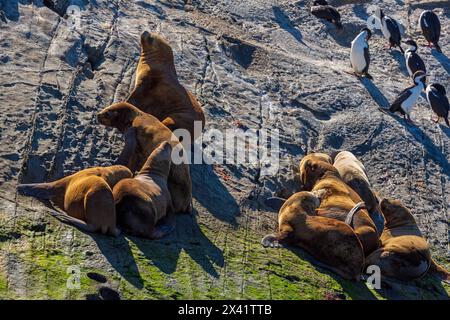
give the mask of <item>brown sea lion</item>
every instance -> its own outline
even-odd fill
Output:
[[[119,231],[116,227],[116,215],[113,196],[112,189],[117,183],[123,179],[132,177],[132,174],[128,168],[120,165],[106,167],[97,167],[86,169],[56,181],[47,183],[25,184],[18,185],[18,192],[24,195],[31,196],[41,199],[51,200],[56,206],[65,211],[66,214],[58,214],[57,217],[65,222],[70,223],[83,230],[90,232],[99,232],[106,234],[117,236]]]
[[[364,255],[361,243],[351,227],[343,222],[325,217],[317,216],[315,211],[320,205],[320,199],[323,189],[315,193],[305,191],[296,193],[287,200],[281,208],[278,216],[279,230],[276,236],[269,235],[265,237],[262,242],[264,246],[270,246],[272,242],[288,245],[293,245],[298,246],[309,253],[320,262],[322,266],[336,273],[346,279],[355,280],[360,280],[364,264]]]
[[[450,273],[436,263],[432,260],[429,245],[422,235],[413,216],[407,208],[399,200],[382,199],[380,206],[386,221],[385,228],[381,237],[381,247],[368,256],[366,260],[366,266],[375,265],[379,267],[382,275],[406,281],[420,278],[428,272],[434,273],[447,282],[450,280]]]
[[[192,93],[185,89],[179,82],[174,63],[174,58],[172,48],[164,38],[157,34],[144,31],[141,36],[141,53],[137,69],[135,87],[128,98],[127,101],[146,113],[152,114],[171,130],[182,129],[188,130],[192,140],[196,139],[201,133],[205,124],[205,117],[202,108]],[[199,132],[194,132],[194,122],[197,122],[199,126]]]
[[[354,154],[348,151],[341,151],[335,156],[333,165],[338,171],[343,181],[353,189],[361,198],[364,202],[371,217],[377,227],[378,235],[381,235],[384,227],[384,220],[379,208],[378,199],[376,195],[373,191],[363,164],[354,156]]]
[[[103,125],[116,128],[125,135],[125,146],[118,160],[118,164],[126,165],[133,172],[139,170],[148,158],[152,151],[164,141],[169,141],[173,149],[172,156],[176,152],[178,155],[182,153],[184,158],[183,163],[172,164],[171,167],[168,180],[168,187],[172,197],[173,209],[175,213],[186,212],[191,212],[192,192],[192,186],[188,162],[182,145],[179,141],[168,128],[152,115],[147,114],[128,103],[124,102],[120,102],[112,105],[102,110],[97,116],[99,122]]]
[[[344,182],[340,176],[338,170],[329,162],[323,161],[321,157],[316,157],[315,154],[309,154],[301,160],[299,172],[302,182],[305,187],[305,190],[312,191],[324,189],[328,191],[322,200],[319,208],[317,212],[318,215],[336,219],[348,223],[354,230],[362,244],[366,256],[379,247],[379,239],[376,228],[366,209],[362,206],[363,202],[359,195]]]
[[[175,220],[173,218],[172,200],[167,183],[167,179],[170,171],[171,161],[171,153],[172,149],[169,142],[163,142],[160,146],[155,149],[150,155],[142,168],[134,178],[124,179],[117,183],[113,189],[113,194],[116,206],[117,218],[117,223],[125,232],[136,236],[153,239],[157,239],[162,237],[173,230]],[[166,218],[170,221],[169,225],[156,225]]]

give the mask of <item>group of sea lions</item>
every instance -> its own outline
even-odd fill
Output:
[[[179,83],[174,63],[173,50],[164,38],[155,33],[143,32],[141,36],[141,52],[137,70],[135,87],[126,101],[113,104],[97,114],[98,122],[110,128],[116,128],[125,136],[125,146],[115,166],[89,168],[53,182],[18,185],[18,193],[52,201],[64,213],[56,213],[57,217],[84,230],[117,236],[122,230],[129,234],[152,239],[160,238],[173,230],[175,226],[174,213],[190,213],[192,209],[192,186],[188,161],[173,162],[172,154],[177,153],[181,158],[186,157],[182,144],[172,131],[179,129],[188,130],[192,140],[195,138],[194,122],[199,122],[202,131],[205,123],[205,119],[202,108],[196,98]]]
[[[115,128],[125,136],[125,146],[114,166],[88,168],[53,182],[18,185],[18,192],[25,195],[50,200],[65,213],[56,214],[60,219],[84,230],[117,236],[122,230],[129,234],[152,239],[158,239],[173,231],[175,226],[174,214],[192,212],[192,186],[188,162],[173,163],[173,151],[186,157],[182,144],[173,131],[180,129],[188,130],[192,141],[201,133],[194,129],[194,123],[199,122],[203,131],[205,123],[204,113],[197,99],[179,83],[177,76],[172,49],[165,39],[154,33],[144,32],[141,36],[141,53],[137,69],[135,87],[126,101],[113,104],[97,114],[98,122],[110,128]],[[277,235],[267,235],[262,241],[265,246],[296,245],[311,253],[320,263],[347,279],[358,280],[368,265],[378,265],[383,275],[408,280],[418,278],[430,271],[437,273],[445,280],[450,280],[449,273],[431,259],[430,250],[409,210],[398,201],[384,199],[380,201],[372,188],[362,163],[350,152],[344,151],[332,156],[322,153],[313,153],[306,156],[300,161],[299,172],[304,191],[295,194],[285,201],[279,211],[279,229]]]
[[[317,260],[318,264],[336,273],[346,279],[360,280],[366,268],[372,265],[379,266],[382,276],[405,280],[417,279],[430,272],[438,276],[445,281],[450,281],[450,273],[432,260],[428,243],[423,237],[410,211],[398,200],[384,199],[380,200],[372,188],[363,165],[351,152],[342,151],[333,156],[322,153],[310,153],[301,160],[299,168],[300,179],[304,190],[293,195],[284,202],[279,211],[278,220],[279,225],[277,235],[269,234],[262,239],[262,244],[267,247],[297,246],[307,251]]]

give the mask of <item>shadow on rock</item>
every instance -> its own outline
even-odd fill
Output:
[[[432,49],[432,54],[438,61],[449,75],[450,75],[450,60],[445,54],[441,53],[434,49]]]
[[[348,294],[352,299],[357,299],[372,300],[377,299],[375,295],[371,292],[364,282],[360,281],[358,282],[354,281],[346,280],[334,273],[321,266],[318,266],[316,261],[311,255],[297,247],[288,247],[288,249],[296,255],[301,259],[309,262],[318,272],[327,274],[340,284],[344,292]]]
[[[427,275],[420,279],[407,282],[389,278],[382,278],[380,289],[376,289],[376,292],[386,299],[393,300],[406,300],[404,299],[412,300],[425,300],[429,299],[436,300],[449,300],[449,296],[442,284],[441,281],[429,275]]]
[[[214,171],[212,166],[207,164],[196,164],[190,166],[191,175],[193,187],[193,197],[205,208],[212,214],[219,219],[227,222],[236,227],[236,216],[239,215],[240,211],[239,205],[223,184]]]
[[[392,56],[395,61],[397,61],[400,70],[405,76],[409,77],[409,72],[408,74],[405,58],[404,56],[400,51],[396,50],[390,50],[389,54]]]
[[[294,27],[294,24],[281,8],[277,6],[272,7],[272,8],[275,19],[274,19],[277,24],[284,30],[291,34],[297,41],[303,45],[308,46],[303,42],[303,37],[301,33],[298,29]]]
[[[428,156],[433,159],[441,165],[443,172],[446,176],[450,177],[450,164],[446,157],[438,147],[434,144],[433,140],[429,138],[423,130],[416,126],[407,123],[396,115],[395,114],[387,113],[406,129],[416,141],[423,145],[426,151]]]
[[[139,289],[143,289],[143,280],[140,274],[134,257],[127,239],[122,236],[116,238],[94,234],[90,234],[94,241],[96,242],[99,249],[114,269],[127,281],[135,287]]]
[[[365,25],[360,24],[348,23],[343,23],[343,29],[338,30],[335,25],[327,21],[323,21],[327,28],[327,32],[335,41],[335,42],[341,46],[349,48],[351,47],[351,43],[356,36]]]
[[[8,20],[16,22],[19,21],[20,15],[19,8],[19,4],[22,5],[29,5],[33,2],[30,0],[8,0],[6,1],[0,1],[0,12],[3,12],[4,15]]]
[[[387,111],[389,109],[390,105],[389,101],[381,91],[370,79],[364,77],[360,79],[360,81],[366,89],[371,96],[374,101],[378,104],[379,108],[383,110],[383,111]]]
[[[139,249],[148,260],[160,270],[167,274],[172,274],[176,269],[179,257],[182,250],[186,252],[194,261],[202,267],[202,269],[210,275],[217,278],[219,275],[214,266],[223,267],[224,263],[224,259],[222,251],[211,242],[204,234],[199,227],[195,217],[196,213],[191,215],[183,214],[177,216],[177,223],[176,232],[160,240],[149,240],[132,237],[130,239]]]

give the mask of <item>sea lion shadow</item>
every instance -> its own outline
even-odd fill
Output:
[[[193,187],[193,197],[205,208],[212,214],[219,219],[227,222],[234,226],[237,226],[236,216],[240,214],[240,208],[233,196],[229,193],[228,189],[224,186],[219,178],[214,171],[211,165],[201,163],[203,164],[196,164],[190,165],[190,170]]]
[[[144,283],[138,268],[130,246],[127,239],[122,235],[115,238],[110,236],[106,236],[98,234],[89,234],[96,243],[99,249],[110,264],[120,275],[123,278],[138,289],[143,289]]]
[[[143,281],[135,261],[130,247],[127,240],[121,235],[115,238],[111,236],[106,236],[101,234],[89,232],[76,228],[81,232],[91,237],[96,243],[100,251],[114,269],[126,280],[135,287],[139,289],[143,288]],[[61,211],[56,207],[48,200],[43,200],[41,202],[48,208],[52,210]],[[71,227],[76,227],[66,224]]]
[[[286,248],[296,255],[301,259],[307,261],[311,264],[314,269],[321,273],[327,274],[337,282],[339,283],[345,293],[349,295],[353,299],[359,299],[372,300],[377,299],[375,295],[369,289],[364,282],[360,281],[352,281],[344,279],[338,275],[324,267],[318,264],[317,260],[308,253],[300,248],[296,247],[288,247]]]
[[[131,240],[149,261],[161,271],[166,274],[171,274],[176,271],[177,264],[182,250],[186,253],[206,272],[217,279],[219,275],[214,266],[224,267],[224,259],[222,251],[207,238],[200,228],[195,218],[196,212],[193,214],[179,214],[176,218],[176,232],[158,240],[152,240],[130,237]]]
[[[439,52],[435,49],[432,49],[432,54],[435,58],[442,66],[446,72],[446,73],[450,75],[450,59],[444,54]]]
[[[272,9],[274,16],[274,20],[282,29],[286,31],[294,37],[296,41],[297,41],[303,45],[309,47],[303,42],[303,37],[301,33],[298,29],[294,27],[295,23],[291,21],[289,17],[286,14],[281,8],[277,6],[273,6]]]
[[[382,110],[386,110],[390,108],[390,104],[388,100],[379,88],[369,79],[365,77],[364,77],[360,79],[360,81],[366,89],[371,96],[372,98],[378,105]]]
[[[428,156],[433,159],[440,164],[443,169],[443,174],[450,177],[450,164],[446,157],[438,147],[434,144],[433,140],[429,138],[423,130],[416,126],[411,125],[407,123],[396,115],[394,114],[387,114],[394,119],[408,131],[411,135],[418,143],[422,144],[426,151]],[[448,133],[444,131],[446,134]]]
[[[440,280],[430,275],[427,275],[419,279],[407,282],[391,278],[382,277],[381,282],[381,288],[377,289],[374,289],[379,295],[388,300],[423,299],[423,291],[432,292],[433,298],[431,299],[439,299],[448,300],[449,296],[446,290]],[[415,294],[415,296],[404,296],[409,293]]]

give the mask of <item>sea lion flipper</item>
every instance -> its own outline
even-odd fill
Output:
[[[175,227],[173,225],[165,224],[161,224],[157,226],[152,230],[151,237],[153,239],[158,239],[162,238],[171,233],[175,231]]]
[[[435,276],[436,276],[442,281],[448,284],[450,284],[450,272],[448,271],[443,267],[438,264],[432,258],[429,270],[429,272]]]
[[[95,232],[97,231],[97,227],[93,225],[87,223],[79,219],[70,216],[64,213],[63,213],[55,211],[50,213],[52,216],[64,223],[72,225],[83,231],[90,232]]]
[[[126,131],[124,135],[125,141],[125,146],[116,163],[116,165],[127,165],[129,159],[133,154],[135,150],[137,145],[136,136],[136,130],[133,126]]]
[[[281,245],[278,241],[277,236],[273,234],[268,234],[262,238],[261,243],[264,247],[268,247],[277,248],[281,247]]]

